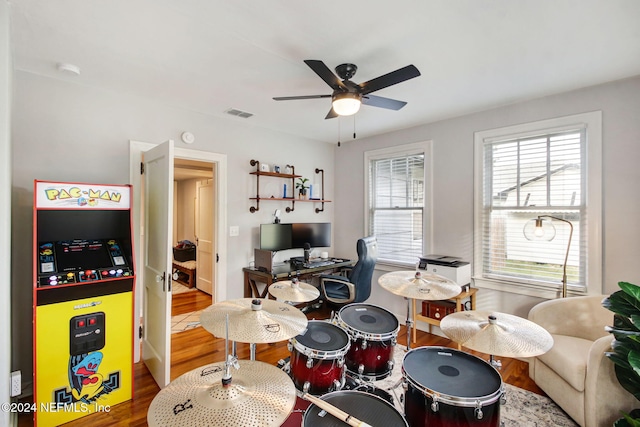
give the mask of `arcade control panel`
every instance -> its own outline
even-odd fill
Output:
[[[133,272],[127,263],[125,255],[119,242],[113,239],[107,240],[74,240],[54,242],[44,242],[39,245],[38,251],[38,287],[71,284],[132,276]]]

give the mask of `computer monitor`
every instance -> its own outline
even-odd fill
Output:
[[[292,224],[273,224],[261,224],[260,229],[260,249],[265,250],[273,251],[286,250],[292,248]]]
[[[304,248],[307,242],[311,248],[331,247],[331,223],[292,223],[292,248]]]

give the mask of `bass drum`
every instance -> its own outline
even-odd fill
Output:
[[[371,426],[398,427],[408,427],[407,422],[399,411],[392,405],[386,401],[374,395],[360,391],[343,390],[326,394],[319,398],[361,421]],[[341,420],[327,413],[312,403],[304,413],[302,427],[343,427],[347,424]]]
[[[290,366],[290,374],[297,389],[314,395],[318,395],[331,391],[339,390],[344,386],[346,369],[344,363],[344,357],[350,345],[350,340],[345,331],[333,324],[325,321],[315,320],[310,320],[304,332],[289,340],[289,348],[291,353]]]
[[[495,368],[483,360],[473,355],[447,347],[420,347],[407,352],[403,360],[402,373],[406,386],[404,402],[405,416],[410,427],[455,427],[459,426],[500,427],[500,399],[504,393],[504,389],[501,377]]]

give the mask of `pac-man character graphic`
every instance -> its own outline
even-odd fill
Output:
[[[89,206],[97,206],[98,204],[98,200],[94,198],[90,198],[88,201]]]
[[[76,364],[70,367],[70,380],[72,388],[72,395],[78,401],[82,401],[88,403],[94,400],[99,396],[107,392],[104,387],[103,382],[103,376],[97,372],[103,357],[102,352],[94,352],[85,356]]]

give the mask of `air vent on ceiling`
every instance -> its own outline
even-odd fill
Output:
[[[225,111],[228,114],[236,116],[243,118],[248,118],[254,115],[251,113],[236,109],[232,108],[229,109]]]

